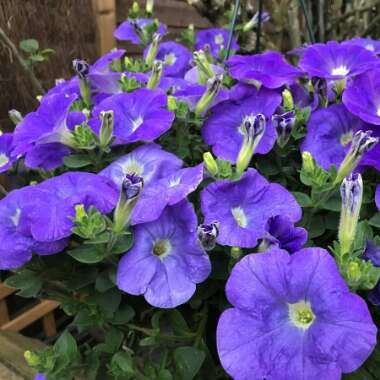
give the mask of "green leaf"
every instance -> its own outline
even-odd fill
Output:
[[[369,220],[369,224],[377,228],[380,228],[380,213],[378,212]]]
[[[331,197],[322,205],[323,209],[332,211],[339,212],[341,209],[341,205],[342,203],[340,195],[337,191],[332,197]]]
[[[80,358],[80,355],[77,344],[73,336],[66,330],[64,332],[59,338],[56,342],[54,346],[54,351],[68,360],[68,362],[73,362]]]
[[[116,312],[120,304],[121,300],[121,293],[118,289],[114,288],[113,288],[104,293],[100,293],[96,294],[95,299],[96,304],[100,307],[100,309],[107,313],[107,315]]]
[[[38,54],[33,54],[28,58],[33,62],[42,62],[46,60],[46,59],[43,55],[36,53]]]
[[[323,216],[319,215],[318,215],[311,217],[310,223],[308,227],[309,237],[311,239],[321,236],[325,231],[325,227],[324,220]]]
[[[76,260],[82,263],[87,264],[94,264],[100,262],[104,259],[105,255],[105,251],[102,246],[93,245],[89,246],[84,245],[74,249],[68,251],[68,254]]]
[[[26,270],[11,276],[6,279],[5,284],[7,287],[19,289],[21,290],[17,294],[22,297],[28,298],[36,296],[41,289],[43,282],[42,278],[36,273],[28,270]]]
[[[28,53],[32,53],[36,52],[39,48],[39,43],[37,40],[33,39],[26,39],[21,41],[20,40],[19,46],[21,50]]]
[[[114,285],[109,276],[109,271],[103,271],[96,279],[95,285],[95,289],[100,292],[102,293],[114,287]]]
[[[112,354],[119,350],[124,338],[124,336],[123,332],[115,328],[111,328],[105,335],[105,342],[96,346],[96,350],[102,351],[103,352]]]
[[[112,254],[121,254],[127,252],[131,247],[133,243],[133,237],[131,233],[121,235],[116,242],[112,249]]]
[[[298,203],[301,207],[311,207],[313,206],[311,198],[306,194],[301,192],[292,192]]]
[[[169,370],[165,369],[163,369],[159,371],[158,375],[157,380],[173,380],[173,377]]]
[[[193,347],[180,347],[176,349],[173,354],[180,380],[192,380],[200,369],[205,359],[206,354],[204,352]]]
[[[92,162],[90,158],[85,154],[75,154],[64,157],[64,163],[68,168],[75,169],[84,167],[90,165]]]
[[[115,368],[115,366],[119,372],[120,370],[123,374],[127,374],[130,375],[134,373],[133,362],[132,358],[130,353],[123,351],[119,351],[121,352],[118,352],[112,357],[111,362],[111,368]]]
[[[187,333],[191,331],[188,326],[185,320],[179,310],[175,309],[173,309],[168,311],[169,320],[174,333],[178,335],[180,335],[184,333]]]
[[[129,322],[134,318],[135,314],[135,312],[131,306],[127,305],[123,305],[120,309],[116,311],[114,317],[112,321],[113,324],[118,325],[123,325]]]

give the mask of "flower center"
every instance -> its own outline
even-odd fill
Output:
[[[366,49],[373,52],[374,50],[375,52],[375,48],[373,44],[366,44],[365,47]]]
[[[164,56],[164,63],[169,65],[173,65],[176,62],[177,58],[175,54],[173,53],[169,53]]]
[[[140,115],[139,117],[132,121],[132,130],[134,131],[139,127],[141,126],[144,120],[143,119]]]
[[[348,74],[349,70],[345,65],[342,65],[335,68],[331,71],[331,74],[335,76],[344,76]]]
[[[376,115],[380,117],[380,106],[377,110],[376,114],[378,114]],[[1,165],[0,164],[0,166],[1,166]]]
[[[349,131],[341,136],[340,141],[341,145],[344,147],[352,141],[353,136],[353,132],[351,131]]]
[[[219,33],[221,34],[217,34],[214,38],[215,43],[218,45],[223,45],[224,43],[224,41],[223,34]]]
[[[143,165],[139,163],[139,162],[132,158],[131,158],[126,161],[126,162],[122,164],[123,172],[125,175],[130,174],[130,175],[134,174],[140,176],[142,176],[144,169]]]
[[[232,214],[235,220],[239,226],[243,228],[247,227],[248,223],[248,220],[246,215],[244,211],[241,207],[236,207],[231,209]]]
[[[8,164],[9,162],[9,157],[8,159],[7,155],[3,154],[0,154],[0,168]]]
[[[170,187],[174,187],[179,185],[181,183],[181,179],[180,177],[176,177],[171,179],[170,178],[169,185]]]
[[[166,256],[170,253],[171,249],[171,245],[169,240],[165,239],[155,240],[153,247],[153,251],[154,255],[158,256],[158,257],[162,258]]]
[[[21,212],[22,211],[18,208],[17,208],[14,215],[11,216],[12,224],[13,222],[14,226],[18,226],[20,218]]]
[[[310,303],[303,300],[293,304],[288,304],[288,313],[290,322],[294,324],[297,327],[303,330],[307,330],[314,321],[316,317],[315,316],[311,307]]]

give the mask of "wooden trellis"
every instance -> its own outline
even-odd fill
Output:
[[[0,283],[0,330],[18,332],[29,326],[41,318],[45,337],[51,337],[57,334],[56,324],[55,320],[54,311],[59,305],[59,303],[54,301],[46,300],[39,301],[37,304],[33,302],[33,305],[24,305],[22,309],[12,315],[9,314],[8,306],[7,302],[12,295],[16,292],[16,289],[7,288],[3,283]]]

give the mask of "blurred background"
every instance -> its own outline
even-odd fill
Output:
[[[117,46],[112,33],[118,24],[125,20],[133,0],[0,0],[0,88],[2,98],[0,104],[0,130],[9,130],[12,126],[8,116],[8,109],[16,109],[24,114],[34,109],[37,104],[36,96],[53,85],[55,80],[61,78],[67,79],[73,75],[71,63],[74,58],[82,58],[92,62],[100,55]],[[380,0],[262,0],[263,11],[267,12],[271,18],[262,26],[261,49],[273,49],[285,52],[311,41],[341,40],[356,37],[370,37],[376,39],[380,37]],[[176,39],[189,24],[193,24],[196,30],[217,26],[228,26],[235,0],[155,0],[154,15],[169,26],[170,33],[165,39]],[[259,0],[241,0],[241,5],[238,22],[243,23],[248,22],[255,14],[259,7]],[[243,51],[248,53],[253,51],[256,43],[256,30],[244,34],[240,41]],[[127,49],[127,54],[136,55],[141,51],[138,47],[126,44],[118,44]],[[313,35],[308,34],[305,12]],[[140,0],[139,4],[144,8],[145,0]]]

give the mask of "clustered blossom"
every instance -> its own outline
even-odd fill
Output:
[[[376,343],[376,328],[365,303],[358,295],[349,292],[347,285],[341,277],[335,262],[328,252],[319,248],[307,248],[290,255],[285,251],[273,247],[268,253],[246,255],[234,268],[226,286],[227,298],[233,307],[223,312],[217,328],[217,340],[218,352],[223,366],[232,377],[237,380],[273,378],[277,380],[296,379],[339,379],[342,373],[352,372],[359,367],[372,351]]]
[[[168,39],[166,26],[151,18],[129,18],[116,29],[114,36],[121,41],[129,41],[145,49],[142,58],[127,58],[125,49],[114,49],[92,64],[78,58],[72,62],[74,77],[60,81],[41,98],[37,109],[24,117],[13,112],[14,132],[0,134],[0,172],[16,173],[13,189],[0,200],[0,270],[21,269],[36,256],[67,255],[85,238],[77,233],[78,215],[95,212],[104,224],[104,233],[86,245],[103,243],[111,257],[100,265],[112,264],[111,283],[130,300],[139,295],[153,308],[175,308],[190,301],[188,311],[212,304],[213,312],[200,323],[211,324],[220,310],[217,329],[217,350],[223,367],[234,380],[303,380],[336,379],[359,368],[370,355],[376,344],[376,328],[364,299],[349,290],[358,290],[350,281],[361,270],[359,264],[375,273],[380,264],[380,248],[377,238],[369,234],[360,249],[354,239],[358,224],[365,230],[377,225],[380,206],[380,184],[366,179],[380,169],[380,41],[358,38],[339,43],[334,41],[307,45],[290,53],[297,56],[298,65],[289,64],[282,53],[273,51],[241,56],[236,38],[230,39],[229,29],[215,28],[194,32],[185,45]],[[374,305],[380,305],[380,282],[367,280],[364,296]],[[207,343],[201,325],[196,333],[190,332],[183,337],[199,349]],[[197,286],[210,277],[214,283],[207,287],[207,297]],[[150,332],[149,340],[162,337],[152,329],[138,327],[136,331]],[[359,220],[362,204],[367,209],[362,214],[372,221],[360,225]],[[119,249],[118,244],[130,236],[131,247]],[[245,27],[248,31],[257,25],[257,13]],[[328,217],[341,208],[340,228],[336,219]],[[320,243],[335,249],[331,254],[322,248],[311,247]],[[338,196],[339,185],[342,195],[337,208],[331,195]],[[227,280],[225,291],[230,308],[222,297],[223,280]],[[304,187],[311,187],[310,196],[301,192]],[[337,231],[335,244],[330,238],[335,227]],[[137,301],[144,314],[144,302]],[[270,16],[264,12],[263,22]]]

